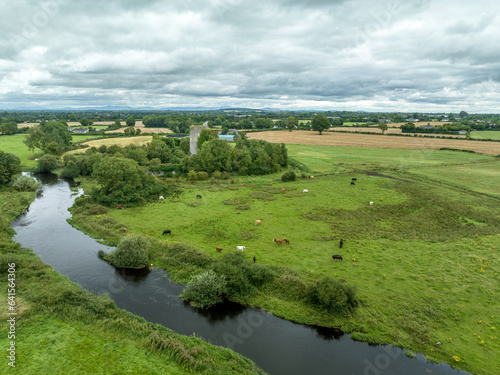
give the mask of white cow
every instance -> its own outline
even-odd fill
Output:
[[[370,206],[371,206],[375,203],[372,201],[369,202]]]
[[[305,189],[304,188],[303,193],[308,193],[308,191],[309,190]]]
[[[236,246],[237,251],[243,251],[245,248],[245,246]]]
[[[164,200],[164,197],[163,196],[159,196],[159,200]]]

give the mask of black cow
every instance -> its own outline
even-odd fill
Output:
[[[344,242],[342,238],[340,241],[340,248],[342,248]]]
[[[203,197],[200,195],[196,195],[196,199],[197,198],[201,199]]]
[[[335,260],[339,260],[343,261],[343,259],[341,255],[337,254],[333,255],[332,254],[332,258],[335,262]]]
[[[357,181],[357,178],[352,178],[352,181]]]
[[[166,230],[163,231],[162,235],[168,234],[171,235],[171,230],[166,229]]]
[[[253,260],[255,264],[256,261],[256,257],[254,255]]]
[[[352,180],[350,184],[352,185],[355,185],[355,182],[353,181]]]

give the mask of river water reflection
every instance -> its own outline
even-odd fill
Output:
[[[468,374],[453,369],[448,365],[438,365],[426,362],[420,355],[412,359],[405,356],[403,350],[389,346],[374,346],[354,341],[348,335],[335,330],[296,324],[276,317],[264,311],[244,308],[235,304],[227,304],[205,311],[200,311],[183,302],[178,296],[183,287],[170,281],[165,271],[156,269],[139,271],[116,269],[97,257],[98,250],[111,251],[109,247],[103,245],[72,227],[66,221],[70,216],[68,209],[73,203],[75,195],[70,189],[70,184],[53,176],[41,176],[44,185],[43,190],[25,213],[15,220],[12,225],[17,233],[14,239],[24,247],[31,248],[46,263],[85,289],[96,294],[108,293],[118,306],[151,321],[168,327],[179,333],[189,335],[194,334],[214,344],[229,347],[254,361],[262,368],[271,374],[306,374],[373,375]]]

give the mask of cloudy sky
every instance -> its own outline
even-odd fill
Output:
[[[458,112],[462,110],[480,113],[500,113],[500,2],[496,0],[214,0],[105,0],[20,0],[0,2],[0,108],[45,108],[119,106],[164,108],[173,107],[210,107],[231,106],[259,108],[386,111]]]

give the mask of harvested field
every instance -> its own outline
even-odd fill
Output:
[[[94,147],[98,148],[99,146],[104,145],[108,146],[115,145],[122,147],[133,144],[139,146],[146,144],[152,141],[153,136],[134,136],[136,137],[116,138],[112,138],[93,140],[83,143],[90,147]],[[65,154],[83,153],[88,149],[86,148],[82,149],[69,151]]]
[[[142,122],[143,121],[136,121],[134,128],[137,129],[141,129],[141,133],[156,133],[161,134],[172,133],[171,129],[163,128],[146,128]],[[99,121],[94,123],[90,126],[97,126],[102,125],[106,126],[114,123],[114,121]],[[18,126],[19,128],[26,127],[32,127],[40,124],[38,123],[19,123]],[[76,127],[80,127],[82,125],[78,122],[67,122],[68,126]],[[124,133],[125,128],[115,130],[111,131],[107,131],[106,133]],[[123,121],[120,123],[125,127],[125,122]]]
[[[327,132],[321,135],[316,132],[310,131],[266,131],[268,132],[248,133],[247,136],[252,139],[260,139],[275,143],[313,145],[340,146],[375,148],[404,149],[426,149],[430,150],[444,148],[442,147],[464,150],[469,150],[488,155],[500,155],[500,142],[489,142],[475,141],[421,137],[407,137],[380,135],[358,134],[331,132]]]
[[[378,134],[382,133],[380,129],[372,127],[357,127],[355,128],[335,128],[329,131],[338,132],[350,132],[354,133],[367,132]],[[445,134],[430,134],[420,133],[418,134],[427,137],[433,136],[456,137],[465,139],[466,137],[465,135]],[[402,134],[401,128],[390,127],[384,134]]]

